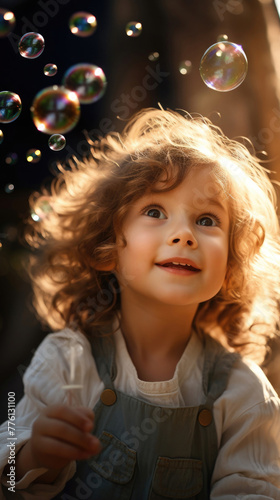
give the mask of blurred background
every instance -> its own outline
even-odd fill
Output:
[[[128,118],[143,107],[161,105],[165,108],[180,109],[207,116],[231,138],[247,136],[271,172],[273,181],[280,181],[280,38],[279,3],[272,0],[105,0],[6,0],[0,0],[0,8],[13,12],[15,19],[14,26],[2,19],[0,23],[0,91],[8,91],[19,95],[22,103],[22,111],[14,121],[0,125],[0,188],[0,358],[1,401],[6,401],[8,390],[15,391],[17,402],[22,394],[22,377],[37,346],[48,332],[37,321],[31,306],[31,290],[25,270],[28,249],[20,243],[24,219],[29,215],[28,200],[31,193],[52,180],[57,173],[57,163],[68,161],[73,154],[80,159],[88,154],[89,148],[86,138],[93,140],[111,130],[120,130]],[[71,66],[84,63],[102,68],[107,82],[102,89],[96,90],[96,101],[81,104],[80,118],[76,126],[64,134],[67,143],[61,151],[53,151],[48,144],[49,135],[40,131],[35,127],[30,109],[38,92],[55,85],[60,86],[65,73]],[[239,87],[230,90],[230,82],[224,81],[222,92],[209,87],[202,79],[199,70],[202,56],[208,48],[219,40],[229,41],[243,48],[248,60],[248,73]],[[45,39],[45,49],[37,58],[23,57],[17,48],[22,35],[29,32],[39,33]],[[279,346],[276,341],[272,346],[273,355],[267,369],[268,376],[280,395]],[[97,27],[89,33],[83,19],[78,21],[75,33],[71,32],[69,18],[81,11],[92,14],[97,19]],[[56,64],[57,72],[52,77],[43,70],[47,64]],[[6,405],[2,404],[0,412],[0,422],[6,418]],[[127,26],[131,22],[129,33]]]

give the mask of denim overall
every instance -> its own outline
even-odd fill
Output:
[[[116,374],[114,342],[110,339],[92,341],[92,349],[99,374],[105,385],[99,401],[94,408],[95,416],[95,425],[94,434],[99,437],[102,444],[102,450],[99,455],[77,463],[77,473],[66,485],[63,491],[55,498],[61,500],[87,499],[94,500],[165,500],[184,499],[207,500],[210,496],[210,483],[218,451],[216,430],[213,415],[213,404],[226,388],[230,369],[240,355],[226,351],[218,342],[205,335],[205,358],[203,372],[203,390],[206,402],[196,407],[159,407],[123,393],[114,387],[114,381]]]

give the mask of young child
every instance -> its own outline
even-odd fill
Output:
[[[72,160],[71,169],[64,167],[50,189],[34,194],[31,200],[32,216],[26,238],[34,250],[31,269],[35,293],[35,304],[39,317],[54,331],[43,340],[24,376],[25,395],[16,407],[15,476],[15,498],[123,500],[194,499],[280,499],[280,400],[258,364],[262,363],[268,350],[268,341],[276,336],[280,290],[280,245],[275,192],[266,172],[244,146],[227,138],[206,119],[166,110],[147,109],[134,116],[121,134],[113,133],[92,146],[92,158],[80,164]],[[3,494],[8,498],[10,464],[6,422],[2,426],[1,462]]]

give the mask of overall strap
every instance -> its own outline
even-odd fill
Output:
[[[215,400],[223,393],[227,386],[231,369],[240,357],[238,353],[229,351],[225,348],[217,341],[208,335],[204,334],[205,348],[205,358],[203,372],[203,390],[206,397],[206,406],[212,406]]]
[[[102,337],[96,337],[90,340],[92,352],[97,368],[99,375],[101,379],[104,383],[105,387],[114,390],[114,386],[113,381],[115,380],[117,372],[116,373],[115,354],[115,343],[114,339],[112,335],[108,336],[107,335]]]

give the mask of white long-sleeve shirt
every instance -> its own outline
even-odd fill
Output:
[[[211,500],[255,499],[264,500],[280,500],[280,399],[260,368],[249,360],[239,360],[234,366],[230,374],[227,388],[214,404],[213,412],[217,431],[219,452],[212,477]],[[62,386],[72,383],[70,363],[71,345],[76,344],[75,351],[81,354],[81,358],[77,360],[74,383],[82,385],[82,389],[75,390],[75,404],[93,409],[105,387],[99,376],[89,343],[84,335],[66,329],[60,332],[48,335],[38,348],[24,376],[25,394],[16,407],[16,452],[20,449],[31,436],[32,425],[41,410],[48,405],[67,403],[68,393]],[[202,374],[204,359],[204,346],[194,332],[177,365],[173,378],[166,381],[149,382],[140,380],[128,352],[121,331],[115,332],[117,374],[114,384],[117,389],[125,393],[156,405],[168,407],[189,406],[197,406],[204,403],[205,398],[202,388]],[[51,499],[63,489],[65,483],[74,475],[76,468],[75,461],[66,466],[52,485],[33,483],[46,469],[30,470],[16,485],[16,489],[20,491],[23,499]],[[7,421],[0,428],[0,467],[3,485],[10,485],[3,474],[9,455],[7,444]]]

